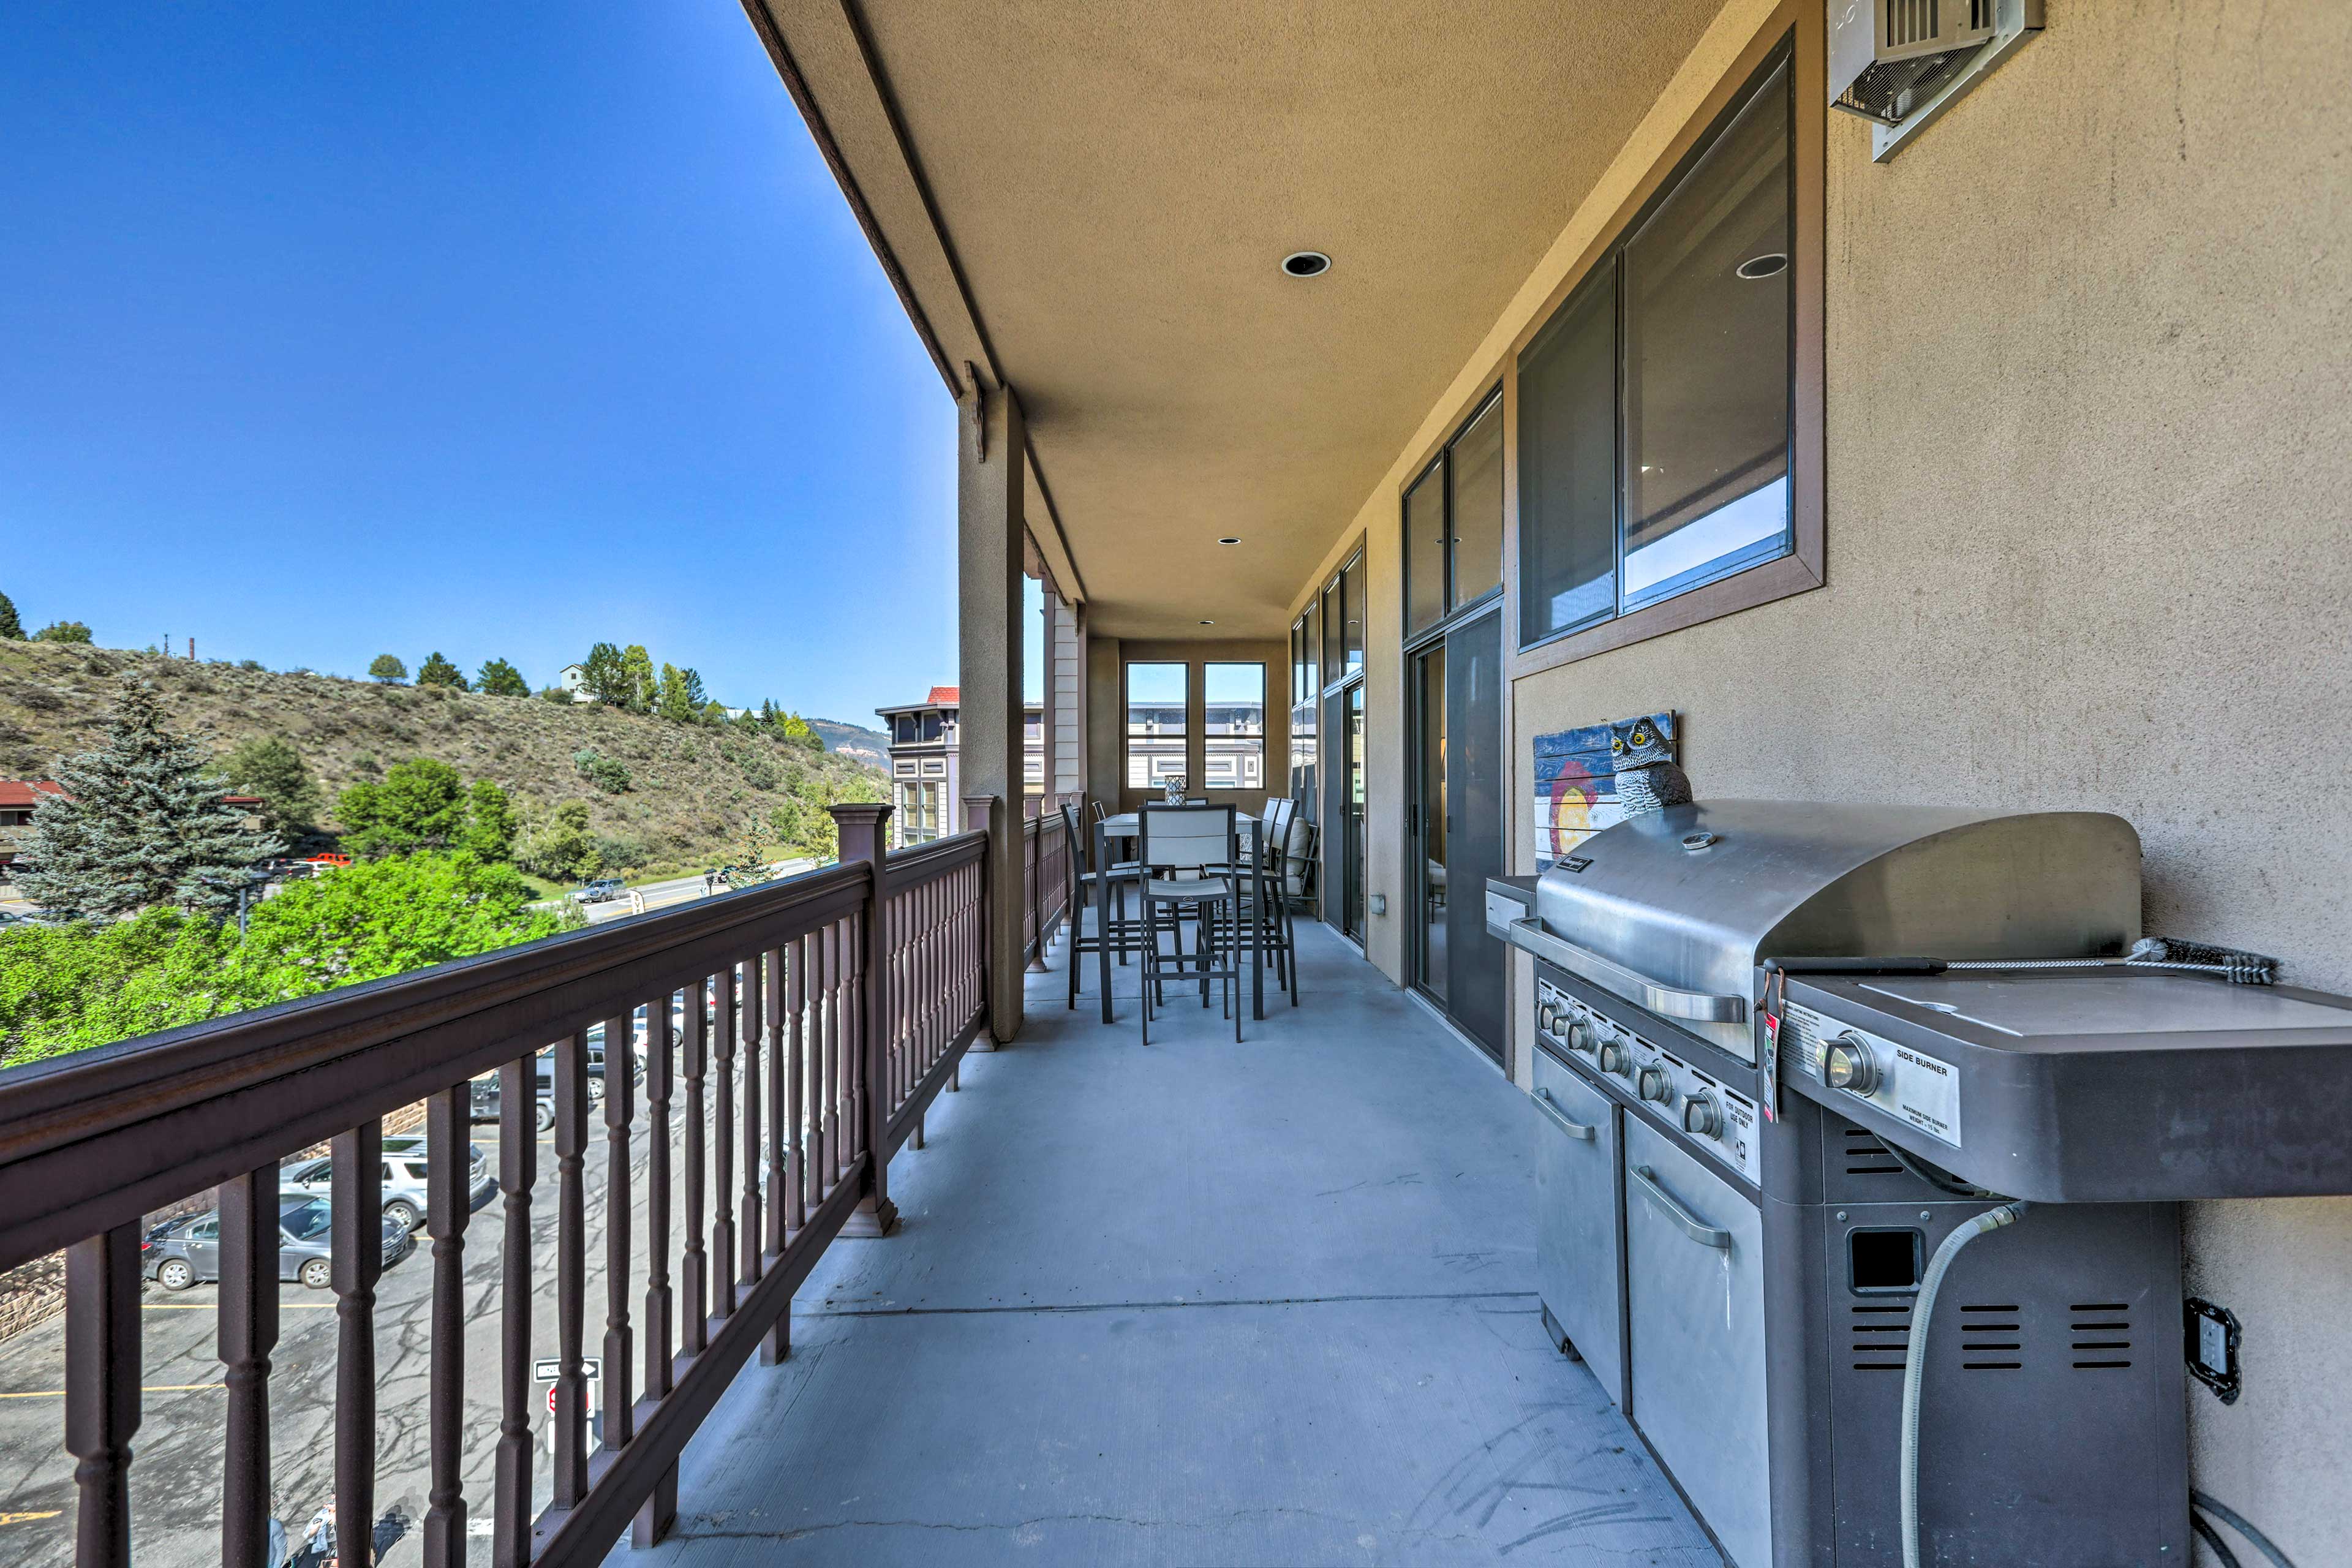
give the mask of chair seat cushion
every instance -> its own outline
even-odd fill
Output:
[[[1231,884],[1220,878],[1182,880],[1155,878],[1145,880],[1143,887],[1145,897],[1157,900],[1221,900],[1231,897]]]

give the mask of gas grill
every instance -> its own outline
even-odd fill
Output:
[[[2186,1563],[2189,1551],[2178,1204],[2185,1199],[2352,1191],[2352,1152],[2338,1107],[2352,1100],[2352,1000],[2123,964],[2140,929],[2139,844],[2130,825],[2113,816],[1715,801],[1631,819],[1587,840],[1539,879],[1489,883],[1489,928],[1538,958],[1532,1095],[1538,1124],[1538,1283],[1555,1341],[1587,1362],[1737,1568],[1860,1568],[1898,1564],[1902,1381],[1924,1269],[1944,1238],[2010,1198],[2034,1200],[2025,1217],[1955,1255],[1927,1332],[1917,1467],[1922,1562],[2083,1568]],[[1759,1016],[1769,963],[1789,970],[1769,1030]]]

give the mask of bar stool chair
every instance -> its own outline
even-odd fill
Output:
[[[1080,832],[1077,809],[1066,804],[1060,807],[1071,847],[1067,859],[1067,908],[1075,911],[1068,956],[1068,1007],[1074,1011],[1078,993],[1082,954],[1113,952],[1124,967],[1130,952],[1141,952],[1141,924],[1127,916],[1128,890],[1140,886],[1144,869],[1139,862],[1114,862],[1098,868],[1093,864],[1092,834]],[[1088,934],[1085,916],[1089,908],[1096,910],[1095,930]]]
[[[1209,983],[1223,980],[1225,1007],[1234,1018],[1236,1043],[1242,1039],[1242,1000],[1239,993],[1241,924],[1236,878],[1212,874],[1214,867],[1233,868],[1239,862],[1234,807],[1146,805],[1140,809],[1139,862],[1151,869],[1140,884],[1143,910],[1142,1041],[1147,1045],[1155,996],[1164,1005],[1163,984],[1168,979],[1199,981],[1205,1008]],[[1184,953],[1180,918],[1187,908],[1197,914],[1194,952]],[[1174,952],[1163,952],[1160,939],[1163,918],[1175,933]],[[1234,939],[1229,950],[1221,939],[1227,933]]]

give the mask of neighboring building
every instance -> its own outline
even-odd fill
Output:
[[[595,701],[596,698],[586,689],[584,666],[576,663],[565,666],[560,672],[558,679],[560,686],[572,696],[575,702],[587,703]]]
[[[18,852],[19,840],[29,826],[34,810],[45,797],[63,795],[62,787],[53,781],[0,781],[0,873],[13,865]]]
[[[921,843],[958,831],[960,823],[957,724],[959,688],[934,685],[923,702],[877,710],[889,739],[887,771],[892,778],[893,841],[898,847]],[[1024,789],[1026,815],[1034,815],[1045,795],[1042,704],[1027,704],[1024,723]]]

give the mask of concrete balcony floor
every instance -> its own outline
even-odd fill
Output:
[[[1230,1023],[1192,997],[1160,1015],[1150,1048],[1138,1044],[1135,969],[1114,970],[1118,1023],[1101,1025],[1088,962],[1078,1011],[1065,1010],[1066,943],[1029,984],[1027,1027],[1011,1047],[973,1058],[929,1117],[928,1148],[901,1152],[890,1174],[903,1225],[893,1238],[838,1243],[798,1297],[790,1361],[745,1370],[685,1457],[677,1534],[656,1549],[615,1551],[614,1564],[1196,1564],[1719,1563],[1701,1531],[1584,1367],[1547,1347],[1533,1288],[1532,1131],[1521,1094],[1325,929],[1302,922],[1304,1005],[1276,996],[1236,1047]]]

